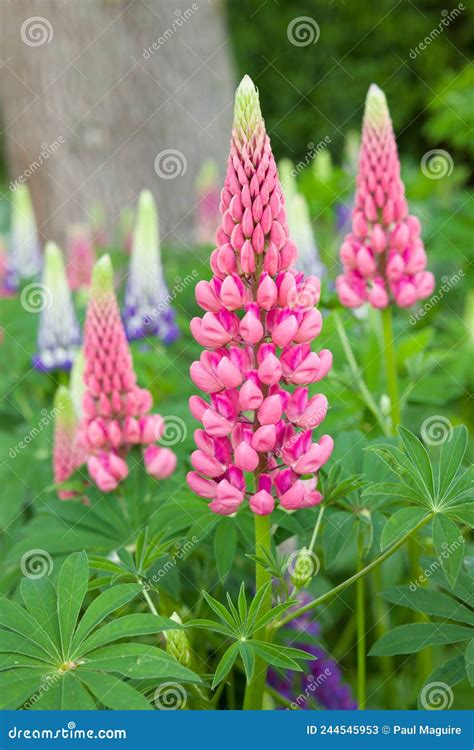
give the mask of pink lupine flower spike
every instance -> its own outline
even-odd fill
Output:
[[[420,234],[421,228],[419,219],[409,214],[402,181],[396,143],[385,95],[376,85],[372,84],[369,89],[365,107],[354,210],[352,217],[352,230],[345,238],[340,250],[340,256],[344,273],[337,278],[336,285],[341,303],[347,307],[358,307],[367,301],[375,308],[384,309],[392,302],[401,307],[407,307],[431,294],[434,288],[434,276],[426,270],[427,259]]]
[[[70,392],[65,386],[59,386],[55,396],[54,405],[55,419],[54,428],[53,461],[54,480],[56,484],[61,484],[67,481],[78,467],[84,462],[81,448],[78,441],[78,419]],[[70,499],[76,497],[76,493],[65,490],[58,490],[58,497],[63,500]]]
[[[87,456],[87,466],[90,476],[103,492],[113,491],[128,474],[126,456],[133,446],[142,446],[146,472],[159,479],[166,478],[175,470],[177,456],[169,449],[155,445],[163,433],[164,423],[160,414],[150,414],[152,403],[151,393],[137,385],[131,354],[121,319],[113,286],[113,271],[109,255],[105,255],[94,265],[90,299],[87,312],[84,335],[84,353],[85,365],[84,374],[85,392],[83,398],[83,412],[80,427],[80,439]]]
[[[331,367],[332,357],[330,351],[312,352],[311,343],[321,332],[322,318],[315,306],[319,299],[320,287],[318,279],[296,271],[293,266],[297,253],[295,245],[289,238],[283,197],[276,166],[260,109],[258,91],[247,75],[237,89],[232,137],[225,184],[221,197],[221,224],[216,235],[217,246],[211,255],[212,281],[199,281],[196,287],[196,300],[205,313],[191,321],[191,330],[195,338],[205,349],[190,371],[194,383],[210,400],[194,395],[190,400],[191,413],[203,426],[195,431],[196,449],[191,458],[194,469],[188,475],[188,483],[197,494],[210,500],[210,510],[223,515],[234,514],[247,499],[252,512],[259,515],[270,515],[278,501],[281,507],[290,510],[311,506],[321,502],[321,495],[316,489],[317,471],[328,460],[333,448],[333,439],[325,434],[318,442],[312,442],[312,431],[324,418],[328,403],[323,395],[308,396],[308,385],[322,379]]]

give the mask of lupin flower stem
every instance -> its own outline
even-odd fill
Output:
[[[387,384],[387,388],[390,401],[390,412],[391,434],[396,437],[398,426],[401,422],[401,410],[393,332],[393,318],[391,305],[381,311]],[[414,536],[407,542],[410,580],[417,580],[422,571],[419,563],[420,543]],[[431,649],[426,648],[416,654],[417,671],[419,675],[425,677],[432,672],[432,658]],[[413,616],[414,623],[421,623],[427,621],[426,615],[415,612]]]
[[[365,382],[361,373],[348,338],[341,320],[336,310],[333,314],[333,319],[336,326],[351,372],[353,378],[357,385],[366,405],[376,418],[385,434],[387,434],[387,430],[384,417],[376,403]]]
[[[398,382],[393,333],[392,311],[390,305],[381,311],[382,326],[383,334],[387,386],[390,403],[391,434],[395,436],[397,433],[397,428],[401,420],[401,409],[400,404]]]
[[[357,698],[360,710],[365,709],[366,697],[366,628],[365,605],[365,579],[361,576],[356,582],[356,628],[357,650]],[[358,563],[357,568],[360,572],[363,568],[361,544],[359,542],[358,549]]]
[[[257,657],[255,663],[254,678],[246,687],[243,706],[244,710],[261,710],[267,675],[267,664],[261,659]],[[261,558],[264,552],[270,552],[271,544],[271,535],[270,516],[260,516],[255,514],[254,520],[255,536],[255,554]],[[267,590],[262,602],[260,612],[262,617],[271,609],[272,599],[271,574],[260,563],[256,562],[255,572],[256,592],[266,585]],[[255,633],[254,638],[265,641],[269,638],[266,630]],[[258,481],[256,476],[256,487]]]

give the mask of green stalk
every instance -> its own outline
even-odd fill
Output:
[[[312,536],[308,550],[311,553],[313,550],[316,542],[320,527],[325,508],[323,503],[320,508],[319,512],[313,532]]]
[[[273,631],[277,630],[303,614],[330,600],[350,586],[360,578],[376,568],[387,559],[402,546],[415,533],[433,518],[434,513],[429,513],[410,531],[405,534],[401,538],[378,557],[366,566],[344,581],[314,600],[294,611],[278,622],[273,625]]]
[[[338,313],[334,311],[333,317],[351,372],[352,378],[356,383],[367,407],[373,414],[379,423],[383,432],[387,435],[386,421],[368,388],[362,376],[340,317]]]
[[[396,436],[397,428],[401,421],[401,412],[393,334],[393,327],[391,306],[387,306],[381,313],[387,381],[387,388],[390,401],[391,435]],[[411,580],[416,580],[420,572],[418,544],[414,535],[408,542],[409,567]],[[417,671],[420,677],[425,677],[432,672],[432,664],[431,649],[427,648],[417,653],[416,657]],[[426,622],[426,617],[420,612],[413,615],[414,622]]]
[[[255,661],[254,679],[246,686],[243,706],[244,710],[262,710],[263,696],[265,689],[268,664],[258,656]],[[264,552],[270,552],[271,547],[270,516],[260,516],[255,513],[255,551],[257,556],[262,557]],[[257,561],[256,566],[256,592],[272,580],[271,574]],[[271,586],[268,586],[259,613],[261,617],[271,609],[272,601]],[[254,638],[264,641],[268,639],[266,629],[254,633]]]
[[[386,603],[378,594],[383,588],[382,565],[374,570],[372,574],[373,592],[373,609],[374,629],[377,640],[390,630],[390,621],[388,609]],[[380,658],[381,671],[383,675],[385,707],[390,708],[392,701],[392,689],[390,683],[390,679],[394,672],[393,657],[386,656]],[[409,545],[411,540],[407,540]]]
[[[365,708],[366,698],[366,629],[365,606],[365,580],[361,575],[356,582],[356,630],[357,652],[357,696],[360,711]],[[363,570],[363,564],[362,545],[359,541],[358,548],[357,566],[358,572]]]
[[[381,311],[384,346],[385,362],[388,394],[390,401],[391,435],[397,436],[397,428],[400,423],[401,417],[399,394],[395,354],[393,334],[392,311],[390,305]]]

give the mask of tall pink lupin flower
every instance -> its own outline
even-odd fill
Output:
[[[355,201],[352,219],[352,232],[346,236],[340,250],[340,257],[344,272],[335,282],[341,303],[348,307],[357,307],[368,301],[374,308],[385,308],[392,300],[401,307],[407,307],[431,294],[434,288],[434,276],[426,270],[426,255],[420,234],[421,226],[417,217],[409,215],[404,193],[404,185],[400,176],[400,166],[394,133],[385,94],[373,83],[369,89],[365,105]]]
[[[67,276],[69,285],[72,290],[76,290],[89,287],[91,280],[92,270],[95,260],[95,249],[92,242],[91,231],[87,225],[79,224],[75,224],[68,230],[67,247]]]
[[[79,466],[85,462],[78,440],[78,421],[70,391],[64,386],[59,386],[54,399],[55,420],[54,427],[53,462],[54,481],[57,485],[67,481]],[[63,500],[76,497],[76,493],[64,490],[58,490],[58,497]]]
[[[94,266],[91,290],[84,331],[84,352],[85,364],[84,375],[85,391],[83,399],[83,414],[80,427],[80,438],[87,455],[87,466],[90,476],[103,492],[113,491],[128,474],[126,455],[133,446],[142,445],[146,471],[158,479],[166,478],[175,470],[177,456],[169,449],[155,445],[163,433],[164,422],[160,414],[149,414],[153,401],[150,392],[137,386],[131,354],[124,331],[113,287],[113,271],[109,255],[104,255]]]
[[[316,490],[316,472],[328,460],[333,448],[333,439],[325,434],[318,442],[312,442],[312,431],[325,417],[328,400],[322,395],[309,396],[307,385],[322,379],[331,367],[332,357],[329,351],[311,352],[311,341],[319,335],[322,324],[321,314],[314,307],[319,298],[320,286],[317,277],[306,277],[292,268],[298,252],[289,238],[281,187],[259,104],[258,92],[250,78],[246,75],[236,91],[234,122],[225,183],[221,198],[221,225],[216,234],[217,246],[211,257],[213,280],[198,282],[195,297],[206,314],[191,321],[191,332],[205,350],[191,368],[192,381],[210,397],[210,402],[198,396],[190,398],[190,411],[204,426],[194,432],[197,448],[191,459],[195,471],[188,473],[188,483],[197,494],[211,500],[209,507],[216,513],[227,515],[235,513],[247,497],[252,511],[259,515],[271,514],[277,498],[284,509],[292,510],[317,504],[322,498]],[[254,486],[248,487],[246,472],[254,473]]]

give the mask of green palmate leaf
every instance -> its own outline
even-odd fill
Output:
[[[285,602],[274,607],[268,612],[258,619],[248,632],[258,632],[272,622],[278,619],[283,614],[289,610],[289,609],[297,604],[297,601],[292,599]]]
[[[472,503],[466,503],[461,505],[449,506],[443,510],[444,516],[449,516],[470,527],[474,527],[474,508]]]
[[[21,654],[44,661],[46,663],[50,664],[55,661],[53,657],[46,654],[44,650],[34,642],[15,632],[6,630],[0,629],[0,653],[12,653]],[[60,658],[58,654],[56,658]]]
[[[152,710],[152,707],[146,698],[128,683],[121,680],[110,674],[90,672],[82,669],[78,674],[78,678],[85,687],[90,690],[99,702],[101,704],[107,708],[114,710]]]
[[[474,637],[468,644],[465,654],[465,667],[471,686],[474,686]]]
[[[175,658],[159,648],[142,644],[123,643],[104,647],[88,654],[80,670],[84,669],[111,672],[116,672],[129,678],[142,679],[151,678],[176,680],[186,682],[197,683],[201,682],[199,676],[179,663]]]
[[[90,568],[94,570],[101,570],[114,573],[119,574],[123,573],[123,568],[115,563],[105,558],[100,557],[90,556],[89,561]]]
[[[259,588],[252,600],[249,609],[247,619],[247,625],[249,632],[253,632],[255,628],[255,623],[257,619],[263,602],[268,591],[272,584],[268,583]]]
[[[36,620],[23,608],[14,602],[3,598],[0,610],[0,625],[19,634],[27,640],[37,644],[46,654],[54,659],[59,657],[58,650],[48,635],[38,624]]]
[[[246,621],[248,614],[248,610],[245,592],[245,587],[244,583],[242,583],[239,591],[238,602],[239,617],[242,622]]]
[[[403,426],[399,426],[398,430],[409,459],[415,468],[425,487],[429,497],[434,497],[435,491],[433,470],[429,456],[424,446],[416,436]]]
[[[387,444],[386,445],[370,447],[370,450],[380,457],[389,468],[402,479],[402,481],[418,495],[418,503],[431,507],[431,499],[427,491],[426,485],[406,455],[399,448]]]
[[[354,520],[353,514],[345,511],[335,511],[326,517],[322,535],[322,543],[326,567],[329,567],[335,563],[339,555],[351,537],[351,532]]]
[[[138,613],[123,616],[104,625],[85,639],[75,652],[84,655],[104,645],[120,639],[139,635],[154,634],[170,629],[178,629],[181,627],[175,621],[165,617],[149,614],[144,614]]]
[[[71,555],[66,559],[60,570],[57,589],[58,599],[57,605],[63,655],[66,659],[81,606],[87,591],[89,570],[86,552],[79,552]]]
[[[61,694],[62,703],[61,710],[95,710],[96,706],[95,702],[89,691],[85,688],[76,675],[69,672],[63,675],[62,680],[62,696]]]
[[[4,671],[8,669],[24,667],[29,667],[33,668],[44,669],[47,664],[49,664],[42,659],[38,659],[27,655],[12,652],[0,654],[0,671]],[[51,667],[50,662],[49,665]]]
[[[205,592],[203,590],[203,596],[209,606],[221,620],[225,623],[230,627],[234,632],[238,624],[227,610],[219,601],[215,599]]]
[[[390,498],[394,498],[394,500],[411,500],[416,503],[419,503],[419,494],[412,488],[411,488],[401,481],[397,483],[383,483],[371,485],[365,489],[362,494],[363,497],[376,496],[380,496]]]
[[[234,642],[224,653],[219,663],[215,672],[212,684],[212,689],[215,689],[220,682],[225,679],[225,678],[232,668],[239,653],[239,642]]]
[[[438,585],[450,594],[454,595],[461,601],[474,609],[474,588],[472,584],[472,579],[463,567],[460,572],[455,586],[451,587],[446,578],[442,569],[441,564],[438,558],[423,558],[419,561],[425,572],[426,577],[433,583]]]
[[[463,656],[459,656],[446,661],[432,672],[425,681],[418,695],[418,709],[422,710],[427,708],[438,709],[449,708],[452,702],[452,693],[448,690],[465,678],[466,670]]]
[[[72,644],[74,648],[99,624],[110,614],[133,599],[141,593],[142,587],[138,584],[120,584],[101,593],[91,604],[88,608],[80,621],[75,633]]]
[[[274,666],[291,669],[295,671],[302,671],[302,668],[296,659],[314,659],[314,656],[298,649],[271,644],[257,640],[253,640],[249,642],[254,650],[265,662]]]
[[[407,607],[416,611],[422,612],[428,615],[450,619],[469,624],[474,626],[474,613],[468,608],[464,606],[455,599],[445,593],[420,587],[417,587],[413,589],[408,586],[397,586],[386,591],[381,594],[382,598],[392,603]]]
[[[467,443],[467,431],[465,426],[458,426],[453,429],[450,434],[450,438],[444,441],[441,450],[438,479],[438,496],[442,500],[444,496],[449,494],[449,488],[460,468],[466,451]]]
[[[462,471],[453,479],[442,500],[442,506],[443,510],[452,506],[461,504],[465,502],[472,502],[472,497],[474,485],[474,465],[470,465],[466,470]]]
[[[464,540],[458,527],[451,519],[444,515],[438,514],[433,518],[432,530],[434,547],[439,558],[448,583],[453,587],[456,583],[461,566],[464,554]]]
[[[23,578],[21,585],[21,593],[24,604],[29,613],[34,617],[38,624],[48,635],[52,642],[59,645],[60,641],[59,624],[57,610],[57,595],[55,587],[51,581],[46,575],[38,579]]]
[[[233,519],[224,517],[219,522],[216,528],[214,538],[214,553],[218,572],[221,579],[225,579],[230,571],[235,555],[237,547],[237,530]]]
[[[240,618],[239,614],[234,604],[233,603],[229,593],[227,591],[226,596],[226,598],[228,603],[229,609],[229,611],[233,618],[236,623],[237,627],[240,628],[242,624]]]
[[[137,536],[136,540],[135,549],[135,558],[137,565],[138,570],[141,570],[145,557],[146,553],[147,535],[148,529],[143,530],[145,531],[140,531]]]
[[[128,550],[124,548],[117,549],[117,555],[127,570],[133,573],[137,572],[134,558]]]
[[[220,633],[227,636],[234,636],[236,632],[223,624],[217,623],[214,621],[206,619],[195,619],[185,623],[185,628],[192,628],[196,627],[215,632]]]
[[[61,710],[67,707],[63,705],[63,693],[64,675],[59,677],[57,673],[55,675],[51,675],[48,680],[41,686],[39,690],[30,697],[25,705],[30,710]],[[73,706],[67,706],[70,708]]]
[[[450,644],[472,637],[472,628],[458,625],[446,624],[421,623],[399,626],[385,634],[375,643],[370,652],[371,656],[385,656],[414,653],[428,646]]]
[[[30,697],[33,694],[40,689],[43,684],[42,677],[50,672],[50,668],[45,670],[23,668],[16,670],[12,670],[0,673],[0,710],[13,710],[22,706]]]
[[[413,530],[427,515],[425,508],[411,507],[400,509],[390,516],[382,531],[381,542],[381,549],[382,551],[393,544],[406,534]]]
[[[247,683],[250,683],[253,677],[255,665],[255,656],[254,652],[249,643],[240,641],[239,646],[239,651],[244,667],[247,679]]]

